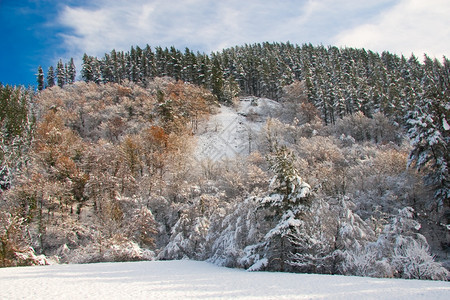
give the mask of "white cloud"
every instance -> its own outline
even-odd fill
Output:
[[[382,51],[386,50],[407,56],[413,53],[417,56],[421,56],[425,53],[439,58],[443,55],[448,56],[450,52],[450,2],[447,0],[402,0],[395,6],[381,13],[378,17],[363,24],[358,25],[353,28],[340,33],[334,38],[334,43],[343,46],[362,47],[378,51]]]
[[[132,45],[138,45],[167,46],[174,45],[180,48],[187,46],[193,49],[207,52],[246,43],[270,41],[317,42],[318,35],[314,35],[315,41],[310,40],[306,24],[310,19],[310,15],[321,1],[304,0],[300,1],[291,0],[282,2],[249,0],[245,1],[234,0],[220,1],[198,0],[158,0],[146,1],[142,0],[125,2],[116,0],[103,0],[90,7],[75,7],[65,6],[58,19],[59,23],[70,30],[62,35],[66,48],[70,50],[72,55],[85,52],[94,55],[100,55],[114,48],[120,50],[127,50]]]
[[[444,26],[442,16],[449,16],[448,5],[445,5],[446,0],[438,1],[430,8],[427,4],[434,0],[423,1],[419,0],[376,0],[371,1],[351,0],[285,0],[281,1],[235,0],[214,1],[206,0],[137,0],[133,1],[101,0],[88,7],[75,7],[65,6],[58,19],[59,24],[70,29],[62,35],[69,56],[79,57],[85,52],[91,55],[100,55],[113,49],[120,50],[127,50],[133,45],[169,46],[173,45],[180,49],[187,47],[196,50],[207,52],[242,44],[269,41],[303,43],[344,45],[368,48],[379,51],[407,51],[419,49],[415,45],[421,45],[428,52],[445,48],[450,26]],[[440,37],[440,41],[434,40],[436,35]],[[419,41],[412,41],[417,37],[421,37]],[[430,32],[430,28],[437,28]]]

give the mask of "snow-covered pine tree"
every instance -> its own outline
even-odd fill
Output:
[[[436,207],[450,207],[450,178],[449,174],[450,152],[450,81],[449,77],[450,71],[450,62],[445,57],[443,66],[437,59],[433,61],[426,56],[425,65],[425,73],[422,83],[424,92],[412,110],[408,112],[407,117],[408,135],[411,140],[412,150],[409,157],[408,166],[413,166],[417,169],[426,172],[425,180],[428,185],[434,188],[435,192]]]
[[[70,58],[70,59],[67,65],[67,75],[66,73],[67,79],[67,83],[70,84],[74,83],[76,78],[76,70],[73,58]]]
[[[44,75],[43,70],[41,66],[38,67],[37,80],[37,87],[39,91],[43,90],[44,88]]]
[[[93,80],[94,78],[93,73],[93,69],[92,62],[93,58],[89,56],[85,53],[83,56],[82,61],[82,68],[81,73],[82,79],[86,82],[94,81]]]
[[[57,84],[58,86],[62,88],[66,82],[66,73],[64,67],[64,65],[60,59],[57,64],[56,74]]]
[[[286,271],[291,269],[288,260],[290,254],[293,250],[293,246],[290,241],[291,236],[299,234],[299,230],[303,222],[302,217],[309,206],[311,198],[310,192],[311,188],[299,175],[294,165],[295,156],[285,147],[277,147],[274,154],[269,159],[271,169],[275,174],[272,179],[270,185],[270,190],[273,192],[268,196],[258,199],[259,203],[259,207],[265,211],[265,220],[268,226],[261,226],[269,229],[260,242],[245,248],[246,256],[240,261],[243,265],[254,271],[261,270],[265,270]]]
[[[47,87],[53,87],[55,84],[55,75],[53,66],[51,66],[48,68],[47,77]]]

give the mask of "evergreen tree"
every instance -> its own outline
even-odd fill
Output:
[[[94,79],[93,72],[92,61],[92,57],[89,57],[86,53],[83,55],[82,62],[82,68],[81,73],[82,79],[86,82],[94,81],[92,80]]]
[[[74,83],[76,78],[76,71],[74,61],[71,57],[67,65],[67,83],[70,84]]]
[[[214,55],[212,63],[211,76],[211,87],[212,93],[216,96],[218,100],[222,102],[225,100],[224,93],[224,85],[223,72],[221,68],[220,63],[217,57],[215,56]]]
[[[261,209],[263,209],[267,212],[266,217],[269,229],[260,243],[246,247],[245,252],[247,253],[243,261],[249,268],[249,270],[266,270],[287,271],[291,268],[287,262],[294,248],[291,242],[293,236],[299,235],[304,222],[302,218],[309,207],[310,203],[310,186],[302,180],[294,166],[294,156],[286,147],[276,148],[274,155],[269,160],[271,166],[271,170],[275,173],[271,181],[270,186],[272,193],[268,196],[258,200]]]
[[[64,67],[64,66],[61,60],[59,60],[59,62],[57,64],[56,77],[57,81],[57,85],[61,88],[63,87],[66,82],[66,73]]]
[[[437,202],[437,207],[443,206],[450,207],[450,178],[449,174],[450,154],[450,127],[449,123],[450,117],[450,86],[449,82],[450,64],[448,59],[444,59],[444,63],[442,66],[438,60],[433,61],[426,56],[425,67],[425,74],[422,82],[424,91],[418,102],[408,114],[407,118],[408,134],[410,138],[413,149],[410,155],[408,165],[426,172],[425,181],[435,189],[435,198]]]
[[[48,68],[47,77],[47,87],[53,87],[55,84],[55,77],[54,70],[53,66],[51,66]]]
[[[44,88],[44,75],[43,70],[41,66],[38,67],[37,80],[37,87],[39,91],[43,90]]]
[[[27,162],[26,154],[30,146],[32,138],[32,131],[34,123],[33,119],[29,118],[30,109],[29,102],[29,92],[20,87],[3,86],[0,82],[0,195],[2,190],[10,188],[13,184],[13,179],[21,170]]]

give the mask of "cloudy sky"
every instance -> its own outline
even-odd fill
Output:
[[[0,0],[0,81],[4,84],[16,84],[35,85],[35,75],[38,65],[42,65],[45,72],[50,65],[55,65],[60,58],[65,62],[71,57],[79,62],[83,53],[100,56],[113,49],[128,50],[132,45],[173,46],[181,50],[188,46],[191,50],[209,53],[237,45],[268,41],[285,42],[300,44],[306,43],[364,48],[380,52],[385,50],[409,57],[413,53],[421,59],[424,53],[439,59],[444,55],[450,58],[450,1],[446,0],[257,0],[124,0]]]

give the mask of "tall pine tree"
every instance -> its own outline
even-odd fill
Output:
[[[37,80],[37,87],[39,91],[43,90],[44,88],[44,75],[43,70],[41,66],[38,67]]]
[[[56,77],[57,81],[57,85],[61,88],[63,87],[66,82],[66,74],[64,66],[61,60],[59,60],[57,64]]]
[[[413,149],[410,155],[408,165],[413,166],[419,170],[423,170],[426,174],[425,179],[427,184],[435,189],[435,198],[438,208],[443,206],[450,207],[450,178],[449,174],[450,152],[450,83],[449,85],[450,63],[445,57],[443,66],[437,59],[433,61],[426,56],[425,63],[425,74],[422,80],[423,88],[423,93],[418,102],[408,114],[407,119],[407,124],[409,128],[408,134],[410,138]]]
[[[54,70],[53,66],[51,66],[48,68],[47,77],[47,87],[53,87],[55,84],[55,77]]]

